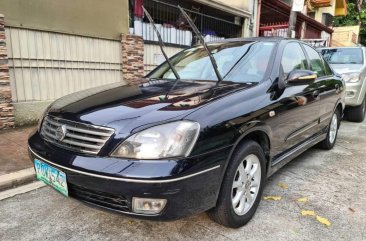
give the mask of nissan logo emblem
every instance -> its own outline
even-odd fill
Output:
[[[63,141],[66,136],[67,132],[67,129],[65,125],[60,125],[62,126],[59,126],[56,130],[55,136],[58,141]]]

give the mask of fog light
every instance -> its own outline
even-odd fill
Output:
[[[148,214],[157,214],[161,212],[165,206],[167,201],[166,199],[157,199],[141,198],[133,197],[132,204],[133,212],[137,213]]]

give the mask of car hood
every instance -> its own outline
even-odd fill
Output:
[[[49,107],[48,114],[54,116],[73,121],[96,125],[111,127],[121,132],[130,132],[134,129],[141,126],[182,118],[204,105],[212,102],[216,99],[228,94],[244,88],[249,88],[251,84],[241,84],[229,82],[223,82],[216,86],[216,82],[210,81],[179,81],[171,91],[175,81],[166,81],[158,80],[153,82],[151,81],[141,86],[133,86],[123,85],[119,83],[97,87],[68,95],[57,100]]]
[[[348,73],[361,72],[363,67],[363,65],[361,64],[331,64],[331,66],[336,73],[341,74]]]

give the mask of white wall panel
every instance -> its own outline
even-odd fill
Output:
[[[12,97],[14,102],[49,100],[53,100],[70,93],[97,86],[122,81],[121,66],[121,43],[117,41],[86,37],[51,32],[9,27],[6,30],[6,35],[12,91]]]

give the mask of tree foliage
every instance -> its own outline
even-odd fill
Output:
[[[359,17],[358,13],[356,10],[356,4],[351,2],[347,4],[347,15],[345,16],[335,17],[333,23],[335,27],[346,26],[358,25]]]

